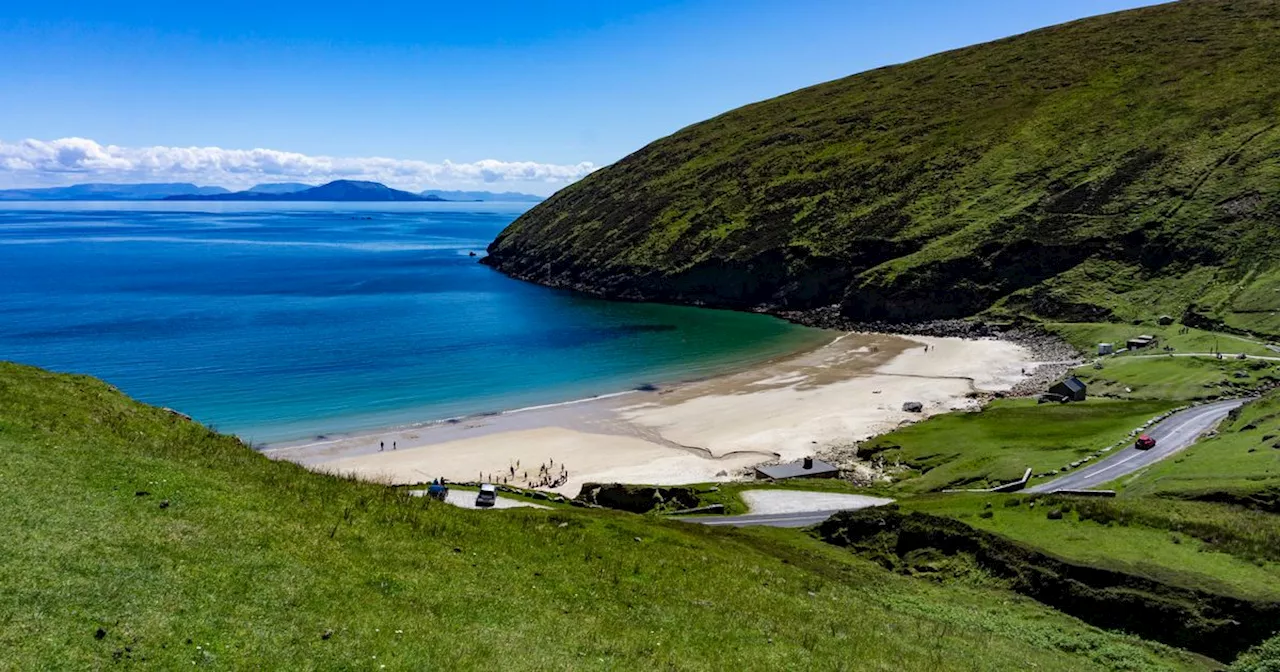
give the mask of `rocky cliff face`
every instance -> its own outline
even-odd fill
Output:
[[[671,135],[559,192],[518,219],[492,243],[486,263],[517,278],[611,297],[778,310],[806,310],[837,304],[849,320],[911,321],[987,314],[1031,314],[1060,319],[1129,319],[1156,311],[1181,315],[1192,303],[1217,316],[1245,310],[1234,304],[1241,286],[1271,287],[1280,204],[1280,4],[1263,0],[1188,1],[1099,17],[852,76],[729,112]]]

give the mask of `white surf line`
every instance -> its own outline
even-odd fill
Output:
[[[574,405],[634,394],[639,390],[627,390],[618,392],[603,394],[569,401],[538,405],[499,412],[497,415],[512,415],[526,412]],[[467,416],[470,417],[486,417],[484,416]]]
[[[279,451],[312,448],[338,443],[367,439],[371,440],[380,436],[416,430],[429,430],[436,427],[472,420],[495,417],[586,403],[633,394],[639,390],[627,390],[619,392],[604,394],[567,401],[519,408],[510,410],[472,414],[391,427],[383,430],[350,434],[320,441],[302,444],[283,445],[259,451],[265,454]]]

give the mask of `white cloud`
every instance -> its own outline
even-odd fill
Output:
[[[29,139],[11,143],[0,140],[0,181],[13,186],[59,185],[80,182],[184,182],[240,188],[261,182],[295,181],[317,183],[335,179],[360,179],[377,181],[402,189],[485,187],[542,184],[553,187],[576,181],[596,168],[591,162],[566,165],[531,162],[512,162],[489,159],[468,163],[455,163],[447,160],[441,163],[376,157],[348,158],[310,155],[269,149],[227,149],[216,147],[122,147],[74,137],[47,141]]]

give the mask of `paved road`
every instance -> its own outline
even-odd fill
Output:
[[[1145,433],[1156,439],[1156,447],[1145,451],[1136,449],[1131,445],[1113,453],[1107,458],[1084,467],[1054,480],[1027,488],[1026,492],[1047,492],[1095,488],[1173,455],[1194,443],[1201,434],[1215,426],[1231,411],[1244,403],[1244,398],[1216,402],[1181,411],[1156,424]]]
[[[772,514],[750,514],[738,516],[729,516],[715,517],[707,516],[678,518],[681,520],[715,526],[732,526],[736,527],[751,526],[764,526],[790,528],[805,527],[820,523],[839,511],[835,510]]]
[[[500,496],[496,498],[495,505],[486,509],[480,509],[476,504],[477,491],[452,488],[448,491],[445,502],[460,508],[488,510],[518,508],[527,507],[527,508],[548,509],[549,507],[530,502],[523,499],[504,497]],[[427,496],[427,490],[410,490],[411,494],[418,496]]]

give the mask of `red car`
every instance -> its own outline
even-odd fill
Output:
[[[1139,436],[1135,443],[1134,448],[1141,450],[1147,450],[1156,446],[1156,439],[1144,434]]]

